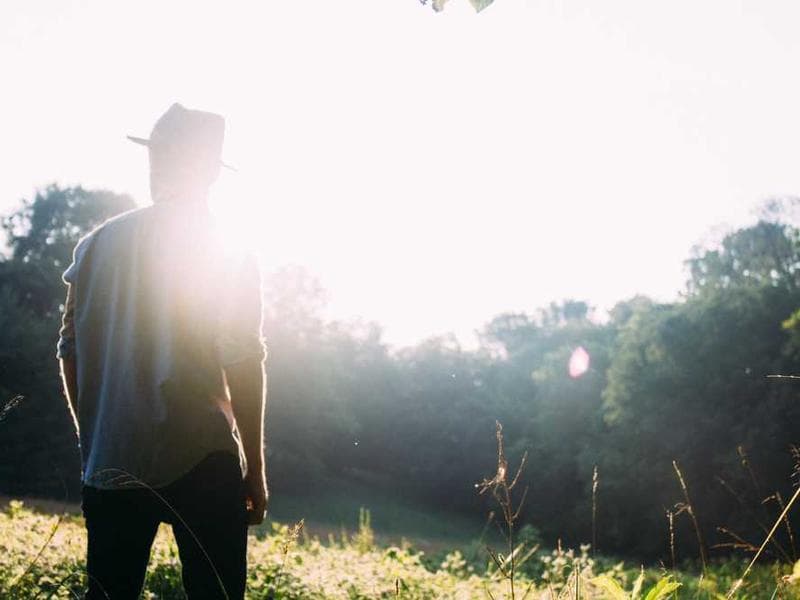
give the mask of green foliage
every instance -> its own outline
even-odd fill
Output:
[[[671,563],[665,512],[683,497],[671,469],[672,460],[680,461],[708,545],[731,540],[715,531],[721,524],[753,543],[763,535],[761,524],[775,519],[778,491],[786,499],[792,460],[787,447],[796,442],[795,424],[800,420],[800,389],[792,382],[768,379],[769,374],[796,374],[800,351],[799,232],[775,209],[759,223],[730,233],[716,246],[695,250],[688,264],[692,279],[681,302],[661,304],[640,296],[618,303],[607,322],[600,322],[586,303],[571,299],[536,310],[496,315],[480,332],[481,348],[466,352],[451,335],[431,338],[411,348],[388,349],[376,323],[330,322],[324,318],[325,294],[318,281],[301,268],[286,267],[264,277],[264,332],[269,346],[267,447],[271,484],[286,496],[314,503],[326,481],[338,481],[341,487],[369,489],[404,506],[427,506],[463,519],[485,513],[486,505],[471,486],[494,467],[492,433],[496,419],[505,424],[508,461],[515,465],[527,450],[529,462],[520,485],[530,487],[519,521],[536,527],[538,541],[577,547],[597,526],[598,550]],[[108,216],[133,206],[129,198],[107,192],[49,186],[3,222],[10,252],[0,263],[0,402],[22,395],[24,399],[0,421],[0,489],[8,493],[64,497],[64,487],[76,498],[79,468],[76,439],[61,395],[54,354],[64,290],[60,277],[77,239]],[[676,516],[675,549],[679,560],[696,556],[696,545],[685,514]],[[568,376],[567,361],[578,345],[588,350],[592,367],[579,379]],[[783,528],[768,550],[786,561],[795,558]],[[484,566],[485,558],[465,549],[462,555],[471,567]],[[363,500],[345,497],[336,511],[354,511]],[[534,559],[528,565],[532,579],[545,571]],[[593,511],[595,466],[599,475]]]
[[[1,221],[11,253],[10,257],[0,263],[0,287],[12,286],[20,301],[40,315],[57,313],[64,296],[64,288],[60,276],[71,262],[73,249],[80,237],[110,217],[135,207],[132,198],[105,190],[86,190],[80,186],[64,188],[52,183],[43,190],[38,191],[32,201],[24,199],[17,210]]]
[[[290,526],[274,524],[272,533],[262,540],[251,538],[248,549],[248,598],[285,598],[289,599],[356,598],[371,599],[395,597],[395,589],[401,589],[403,598],[470,598],[482,596],[485,585],[497,589],[493,582],[453,565],[453,560],[444,568],[432,570],[425,569],[417,552],[396,547],[382,549],[374,545],[364,546],[365,538],[339,544],[323,545],[317,538],[300,541]],[[8,559],[0,562],[0,584],[6,597],[13,584],[13,597],[23,599],[55,591],[59,582],[70,576],[69,584],[61,586],[53,597],[65,597],[80,593],[85,580],[82,550],[85,543],[85,533],[79,519],[64,521],[34,569],[21,580],[17,580],[39,551],[50,533],[55,517],[36,514],[17,505],[13,518],[6,513],[0,513],[0,549]],[[179,565],[175,543],[167,527],[162,525],[157,535],[145,584],[145,597],[152,593],[159,598],[182,598]]]
[[[644,578],[643,571],[635,581],[633,588],[630,593],[623,589],[622,585],[613,577],[607,574],[603,574],[596,577],[591,580],[592,584],[609,600],[637,600],[639,597]]]
[[[718,248],[708,249],[703,248],[695,249],[694,256],[687,261],[691,276],[688,288],[691,294],[702,294],[710,291],[740,287],[752,287],[773,286],[794,290],[798,287],[800,273],[797,259],[799,238],[797,230],[789,224],[761,220],[754,226],[736,231],[726,236]]]
[[[373,548],[375,544],[375,536],[371,526],[371,519],[369,510],[361,506],[359,510],[358,530],[354,537],[353,542],[356,548],[362,552],[367,552]]]
[[[779,315],[789,314],[800,301],[800,295],[768,286],[758,288],[747,286],[719,291],[709,291],[682,304],[651,306],[635,312],[618,334],[614,359],[608,370],[608,384],[603,393],[607,434],[599,471],[604,474],[604,496],[612,509],[611,519],[622,524],[620,539],[629,539],[639,530],[657,531],[664,523],[663,517],[647,507],[673,505],[679,498],[679,490],[670,481],[669,466],[674,459],[686,466],[687,477],[700,507],[700,518],[706,527],[743,525],[752,533],[755,523],[737,507],[737,500],[714,478],[722,476],[737,488],[761,496],[750,503],[756,504],[768,495],[764,490],[753,489],[739,465],[736,450],[740,446],[750,452],[759,477],[786,493],[786,474],[792,470],[788,446],[794,439],[792,425],[799,416],[796,389],[775,385],[766,375],[791,372],[794,367],[785,355],[787,336],[781,331]],[[665,546],[663,538],[652,538],[652,546],[639,548],[650,554]],[[718,522],[703,519],[703,513],[716,513]],[[680,544],[685,546],[691,538],[683,531]]]
[[[255,600],[270,598],[293,599],[383,599],[390,598],[463,600],[477,598],[506,598],[504,584],[490,571],[471,568],[458,550],[451,550],[440,564],[426,567],[421,560],[421,554],[409,547],[362,546],[362,540],[344,538],[340,543],[324,544],[316,538],[298,536],[298,526],[273,523],[270,533],[262,538],[251,537],[248,547],[247,598]],[[0,515],[0,596],[24,600],[38,597],[69,598],[80,597],[86,584],[84,559],[85,531],[81,518],[36,513],[18,501],[12,501]],[[670,597],[720,600],[744,568],[740,560],[714,564],[703,579],[681,571],[671,576],[655,570],[625,570],[618,564],[602,572],[585,551],[558,550],[541,556],[549,556],[547,576],[534,580],[523,574],[518,577],[519,590],[530,589],[528,597],[555,600],[562,598],[625,600],[665,600]],[[177,547],[167,525],[160,526],[151,554],[143,596],[177,600],[184,597]],[[797,569],[773,564],[758,566],[737,598],[769,598],[778,587],[782,598],[797,598]]]
[[[673,592],[679,588],[681,584],[673,581],[668,577],[664,577],[657,582],[656,585],[645,594],[645,600],[663,600],[670,596]]]

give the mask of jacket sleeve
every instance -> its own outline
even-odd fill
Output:
[[[56,358],[61,359],[73,358],[75,354],[75,330],[74,323],[75,303],[77,276],[84,258],[89,242],[88,236],[81,239],[76,245],[73,252],[73,261],[63,273],[62,279],[67,285],[67,291],[62,320],[56,351]]]
[[[57,359],[64,359],[73,358],[75,353],[74,307],[74,293],[72,285],[68,285],[62,320],[62,325],[60,329],[56,352]]]

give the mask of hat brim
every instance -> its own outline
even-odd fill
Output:
[[[127,138],[128,139],[133,142],[140,145],[147,146],[149,147],[150,143],[150,139],[141,138],[133,136],[128,135]]]
[[[127,139],[135,143],[146,147],[150,147],[150,141],[149,139],[132,136],[128,135]],[[221,166],[238,173],[238,169],[233,166],[226,163],[220,160]]]

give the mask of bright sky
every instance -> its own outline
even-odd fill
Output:
[[[148,203],[146,151],[126,141],[125,134],[147,136],[156,118],[174,101],[224,114],[228,121],[225,157],[241,171],[223,175],[215,190],[215,206],[220,216],[242,215],[268,270],[286,263],[306,264],[328,290],[330,317],[378,320],[391,344],[412,344],[428,335],[454,331],[469,346],[472,332],[501,311],[533,309],[563,298],[585,299],[603,309],[638,292],[664,300],[676,298],[685,280],[682,263],[692,246],[716,227],[750,222],[754,206],[768,196],[800,193],[799,4],[793,1],[499,0],[477,16],[464,0],[452,0],[440,15],[415,0],[308,0],[303,2],[5,1],[0,6],[0,162],[0,213],[51,181],[130,192],[140,204]]]

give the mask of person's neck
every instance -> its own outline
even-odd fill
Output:
[[[176,206],[177,205],[189,207],[203,208],[208,209],[208,189],[201,190],[177,189],[173,190],[161,189],[152,193],[152,199],[155,204],[159,204]]]

